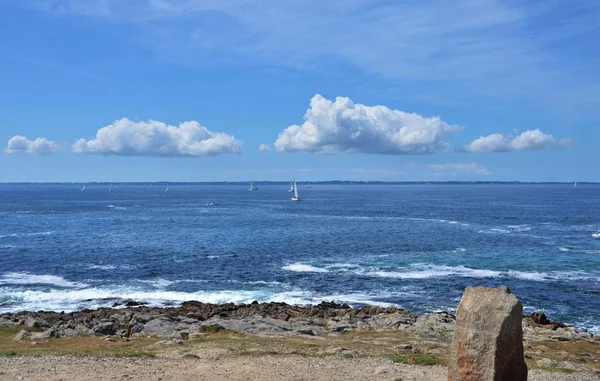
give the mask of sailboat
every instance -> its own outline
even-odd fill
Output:
[[[577,182],[575,182],[573,186],[573,187],[577,187]]]
[[[294,187],[293,182],[290,182],[290,189],[287,191],[291,193],[292,192],[294,192]]]
[[[294,196],[290,199],[293,201],[301,201],[301,200],[298,194],[298,189],[296,183],[296,181],[294,180],[293,184],[294,192]]]
[[[310,188],[311,188],[310,182],[307,182],[307,186],[305,187]]]
[[[109,192],[113,190],[113,184],[111,183],[108,190]]]
[[[249,191],[254,191],[258,190],[258,187],[251,182],[250,184]]]
[[[85,191],[86,190],[86,186],[84,182],[81,189],[81,191]]]
[[[167,182],[166,185],[165,192],[168,192],[169,190],[169,186]]]

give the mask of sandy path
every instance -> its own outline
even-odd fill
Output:
[[[154,358],[104,358],[61,356],[17,357],[0,357],[0,380],[62,381],[77,380],[134,380],[163,381],[171,380],[184,381],[199,381],[294,380],[298,381],[311,380],[345,380],[349,381],[384,380],[410,381],[415,380],[438,381],[446,380],[446,369],[439,366],[426,367],[394,364],[387,360],[376,358],[355,358],[349,359],[337,357],[315,358],[292,355],[246,356],[230,356],[217,351],[192,354],[182,358],[180,353],[171,352]],[[561,381],[585,381],[600,380],[599,376],[579,374],[562,374],[532,371],[529,378],[530,381],[552,380]]]

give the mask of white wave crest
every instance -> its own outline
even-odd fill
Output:
[[[87,267],[90,269],[110,270],[116,269],[116,266],[112,265],[107,265],[93,264],[89,264]]]
[[[592,237],[598,239],[600,239],[600,231],[596,233],[594,233],[593,232]]]
[[[26,237],[35,236],[47,236],[53,234],[53,232],[51,231],[47,231],[43,232],[39,232],[23,233],[14,233],[2,235],[0,235],[0,238],[7,238],[11,237],[28,236]]]
[[[326,273],[330,271],[328,270],[323,268],[319,268],[314,266],[309,265],[300,263],[292,263],[294,264],[287,265],[282,268],[284,270],[296,272],[305,272]]]
[[[596,249],[581,249],[575,248],[559,247],[558,249],[562,252],[571,252],[589,254],[600,254],[600,250]]]
[[[413,279],[423,279],[452,276],[480,278],[491,277],[496,277],[501,275],[500,271],[481,269],[475,269],[462,266],[446,266],[424,265],[414,265],[405,271],[397,271],[393,272],[387,271],[378,271],[370,272],[365,275],[388,278]]]
[[[526,224],[522,224],[524,225],[507,225],[506,227],[512,231],[517,232],[524,232],[532,230],[532,227]]]
[[[522,280],[539,281],[539,282],[548,280],[550,279],[550,275],[546,273],[528,272],[526,272],[511,270],[506,274],[510,277],[520,279]]]
[[[155,288],[159,289],[163,289],[175,283],[177,283],[180,281],[172,281],[160,278],[159,279],[149,280],[138,280],[138,282],[147,284]]]
[[[513,270],[503,271],[487,269],[476,269],[463,266],[450,266],[421,264],[417,264],[404,269],[404,271],[381,271],[357,272],[357,274],[377,277],[405,279],[424,279],[444,277],[458,277],[485,278],[504,277],[538,282],[558,280],[571,280],[600,281],[600,273],[594,272],[572,271],[531,272]]]
[[[68,281],[59,276],[51,275],[40,275],[23,272],[9,272],[0,276],[0,284],[13,284],[24,285],[45,284],[63,287],[77,288],[86,287],[87,285],[83,283],[74,282]]]

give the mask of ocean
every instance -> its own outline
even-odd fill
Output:
[[[89,184],[83,193],[78,184],[0,184],[0,313],[27,310],[69,311],[113,305],[129,299],[163,307],[190,300],[214,303],[284,302],[294,304],[313,304],[332,300],[353,305],[397,305],[418,313],[443,310],[454,312],[466,285],[508,286],[522,302],[526,313],[544,310],[549,317],[600,334],[600,185],[536,184],[358,184],[354,185],[298,184],[302,202],[290,202],[289,183],[261,185],[258,191],[248,192],[248,185],[171,184],[169,193],[164,191],[164,185],[134,184],[115,184],[110,193],[106,184]]]

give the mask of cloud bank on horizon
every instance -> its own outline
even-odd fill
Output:
[[[438,117],[426,117],[413,113],[408,113],[398,110],[392,110],[384,106],[367,106],[355,103],[345,97],[337,97],[333,102],[317,94],[311,100],[302,125],[291,125],[281,132],[273,145],[277,151],[284,152],[303,151],[313,153],[337,154],[342,153],[391,154],[423,154],[449,151],[450,146],[444,139],[457,132],[462,131],[463,127],[446,123]],[[567,138],[558,141],[554,136],[536,129],[526,131],[513,136],[498,133],[479,138],[464,146],[455,150],[461,152],[482,153],[537,150],[572,145],[571,139]]]
[[[39,137],[33,140],[29,140],[26,136],[15,135],[8,141],[5,152],[9,154],[19,153],[36,154],[44,156],[51,155],[62,149],[60,145],[52,141],[45,138]]]
[[[317,93],[310,101],[310,106],[305,113],[303,125],[291,125],[283,130],[272,145],[259,144],[259,152],[270,152],[274,149],[279,152],[306,152],[314,154],[331,154],[354,153],[388,155],[414,155],[453,151],[445,139],[465,128],[447,123],[437,116],[428,117],[389,108],[381,105],[371,106],[355,103],[347,97],[337,97],[334,102]],[[180,157],[200,157],[239,153],[244,143],[228,133],[211,131],[196,121],[190,121],[174,126],[158,121],[134,121],[123,118],[97,130],[95,138],[77,140],[72,146],[72,152],[80,154],[91,154],[133,156]],[[457,147],[454,151],[469,153],[486,153],[537,150],[570,146],[574,143],[570,138],[556,139],[553,135],[544,133],[539,128],[509,135],[497,133],[481,137],[466,145]],[[61,146],[48,139],[39,137],[32,141],[23,136],[15,135],[7,144],[6,153],[34,153],[42,155],[50,155],[59,151]]]
[[[544,133],[538,129],[525,131],[512,136],[501,134],[493,134],[486,136],[482,136],[471,143],[459,149],[466,152],[479,153],[505,152],[514,151],[522,151],[542,149],[555,147],[559,145],[564,147],[574,144],[570,138],[564,138],[559,141],[552,135]]]
[[[165,157],[188,156],[213,156],[223,154],[237,153],[241,150],[242,142],[225,133],[216,133],[209,130],[195,121],[182,122],[179,126],[172,126],[159,121],[137,122],[124,118],[98,130],[95,137],[89,140],[80,139],[73,144],[72,151],[76,153],[131,156],[160,156]]]

